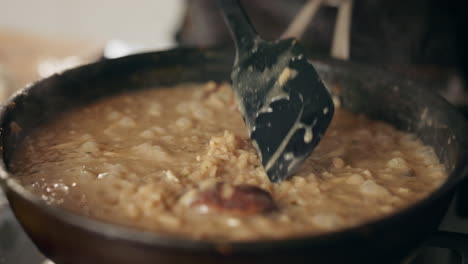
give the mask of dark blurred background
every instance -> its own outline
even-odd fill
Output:
[[[468,13],[464,1],[418,0],[407,1],[403,0],[354,0],[352,11],[350,43],[350,60],[356,62],[375,66],[432,84],[454,103],[467,104],[468,100],[460,90],[465,87],[468,78]],[[230,42],[228,32],[217,10],[214,0],[187,1],[187,10],[180,30],[177,35],[178,41],[186,45],[211,46]],[[247,0],[242,2],[253,23],[261,35],[268,39],[278,38],[307,0]],[[321,56],[329,56],[337,10],[334,5],[337,1],[324,1],[303,37],[302,40],[312,53]]]

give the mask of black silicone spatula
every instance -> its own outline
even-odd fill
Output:
[[[333,116],[334,106],[330,95],[314,68],[307,60],[304,49],[295,38],[275,41],[265,41],[258,36],[249,21],[238,0],[218,0],[236,44],[237,51],[232,73],[233,90],[240,110],[243,116],[253,142],[261,158],[262,163],[271,181],[276,182],[285,179],[293,173],[309,155],[321,139]]]

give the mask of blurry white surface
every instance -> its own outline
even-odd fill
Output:
[[[38,73],[41,78],[45,78],[57,73],[64,71],[64,70],[73,68],[85,63],[85,61],[79,57],[77,56],[70,56],[63,59],[53,58],[47,58],[43,60],[38,63]]]
[[[49,57],[45,58],[38,62],[37,69],[38,74],[41,78],[45,78],[50,76],[56,73],[59,73],[86,63],[89,62],[89,58],[84,57],[80,56],[70,56],[63,58]],[[156,50],[164,47],[151,45],[134,44],[130,44],[124,41],[120,40],[109,40],[105,45],[103,51],[103,56],[109,59],[116,58],[132,54],[139,53],[147,51]],[[0,99],[3,99],[2,95],[2,91],[5,90],[2,86],[1,79],[0,80]],[[94,60],[99,58],[92,58],[91,61]]]
[[[8,97],[13,91],[11,83],[11,76],[5,67],[1,64],[0,65],[0,102],[1,102],[7,99]],[[0,199],[0,204],[1,202],[1,197]],[[1,193],[1,189],[0,191]]]
[[[116,58],[132,54],[137,53],[153,50],[163,49],[168,47],[154,46],[141,44],[137,44],[133,43],[133,44],[123,41],[124,40],[112,39],[114,40],[109,40],[106,44],[104,48],[103,54],[105,58]]]
[[[39,1],[23,0],[0,0],[0,27],[31,31],[50,36],[61,36],[73,38],[90,38],[100,40],[118,39],[133,44],[144,45],[153,49],[165,49],[174,45],[174,36],[184,11],[184,0],[101,0],[97,1],[93,0],[43,0]]]

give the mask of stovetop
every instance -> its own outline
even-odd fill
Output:
[[[8,206],[6,200],[0,190],[0,264],[44,264],[45,259],[35,247],[33,244],[25,234],[16,220]]]
[[[0,264],[55,264],[44,257],[37,249],[24,232],[16,220],[6,201],[0,189]],[[445,249],[432,247],[422,248],[418,253],[415,253],[413,258],[402,261],[402,264],[457,264],[462,263],[459,254],[449,249]],[[456,216],[453,205],[449,210],[444,220],[439,229],[445,231],[456,232],[468,234],[468,219],[464,220]]]

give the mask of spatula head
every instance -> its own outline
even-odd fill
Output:
[[[253,142],[257,149],[264,167],[271,181],[278,182],[290,176],[309,155],[323,136],[333,116],[334,106],[330,95],[317,73],[304,54],[305,50],[296,40],[292,39],[269,42],[257,39],[251,52],[240,52],[236,59],[232,75],[233,89],[241,112],[243,116]]]

